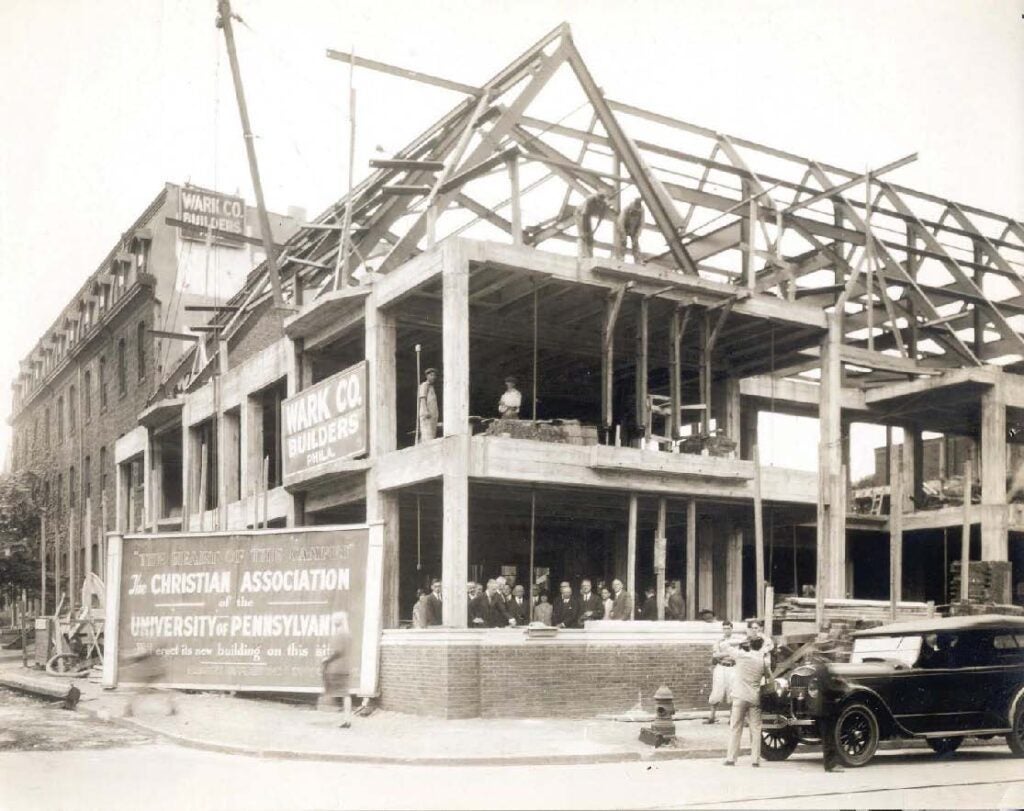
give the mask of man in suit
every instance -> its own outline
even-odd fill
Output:
[[[516,585],[513,589],[512,600],[508,603],[509,619],[509,624],[515,626],[524,626],[529,624],[529,607],[525,597],[525,591],[523,585]]]
[[[579,627],[582,628],[587,620],[598,620],[603,618],[603,605],[599,595],[592,590],[592,585],[590,579],[584,579],[581,583],[581,587],[579,600],[580,608],[580,614]]]
[[[435,579],[431,584],[431,592],[428,596],[428,611],[427,615],[428,625],[433,626],[438,626],[442,624],[442,585],[440,581]]]
[[[489,608],[486,596],[485,598],[483,587],[479,584],[474,583],[470,594],[468,614],[469,623],[469,627],[476,628],[486,628],[489,624]]]
[[[655,595],[656,591],[654,587],[648,587],[645,591],[645,599],[641,608],[638,619],[645,621],[657,621],[657,603]]]
[[[629,621],[633,619],[633,601],[631,595],[625,591],[621,580],[616,579],[612,581],[613,599],[613,605],[610,619],[615,620]]]
[[[573,628],[578,626],[580,615],[579,601],[573,596],[571,585],[567,582],[562,582],[560,586],[560,596],[554,601],[552,612],[552,622],[555,627],[564,628]]]
[[[680,621],[685,619],[685,603],[682,595],[680,582],[677,580],[671,582],[668,587],[666,597],[665,619],[671,621]]]
[[[496,580],[492,579],[487,582],[488,626],[493,628],[508,627],[508,616],[504,598],[500,591]]]

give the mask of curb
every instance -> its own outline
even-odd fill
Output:
[[[164,730],[133,718],[104,717],[106,711],[79,706],[76,711],[103,722],[153,735],[164,740],[192,749],[264,759],[415,766],[493,766],[510,765],[525,766],[598,764],[603,763],[665,761],[725,757],[726,749],[653,749],[649,752],[619,752],[557,755],[548,756],[530,755],[517,755],[482,757],[407,757],[354,753],[321,752],[283,749],[265,749],[237,744],[212,741],[193,738]],[[749,750],[743,748],[741,755]]]

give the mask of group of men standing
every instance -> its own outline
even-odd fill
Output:
[[[469,626],[477,628],[526,626],[530,621],[530,610],[524,587],[518,584],[511,585],[503,575],[488,580],[485,586],[472,582],[468,584],[469,606]]]

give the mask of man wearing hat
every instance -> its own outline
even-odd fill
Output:
[[[425,372],[425,380],[419,385],[418,398],[419,441],[424,442],[436,438],[439,415],[437,400],[434,384],[437,378],[437,370],[429,367]]]
[[[509,376],[505,378],[506,391],[502,395],[499,401],[498,411],[500,419],[518,419],[522,400],[522,396],[520,392],[517,388],[517,379],[513,376]]]

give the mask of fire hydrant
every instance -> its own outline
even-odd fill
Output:
[[[655,713],[655,718],[650,727],[641,728],[639,740],[656,748],[675,741],[676,728],[673,719],[675,710],[673,694],[667,686],[663,685],[654,693]]]

